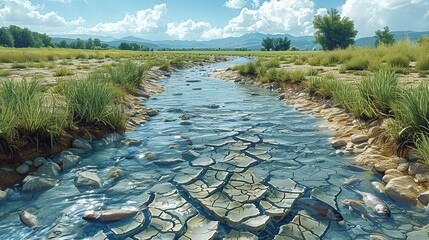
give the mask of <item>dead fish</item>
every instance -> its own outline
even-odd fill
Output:
[[[113,210],[108,210],[92,211],[85,213],[85,214],[82,218],[87,221],[94,222],[105,223],[117,221],[129,218],[135,215],[141,211],[140,209],[111,209]]]
[[[366,192],[361,191],[350,188],[348,188],[352,191],[353,191],[361,196],[365,204],[371,209],[379,214],[383,217],[385,218],[389,218],[391,212],[387,204],[379,198],[373,194]]]
[[[24,210],[22,210],[19,214],[20,219],[22,223],[29,227],[36,227],[37,223],[37,216],[30,213]]]
[[[340,167],[353,171],[362,172],[362,171],[366,171],[368,170],[364,168],[356,165],[350,164],[340,164]]]
[[[353,176],[352,176],[348,178],[345,178],[342,183],[344,185],[354,185],[358,184],[361,180]]]
[[[316,198],[312,197],[308,198],[302,198],[298,199],[298,202],[303,205],[307,207],[319,215],[325,217],[330,220],[338,221],[342,221],[344,219],[343,218],[339,212],[334,208],[328,204]]]
[[[341,201],[341,202],[347,206],[350,211],[356,210],[360,212],[361,214],[362,219],[373,219],[374,217],[368,211],[367,207],[363,204],[362,205],[362,201],[358,201],[350,199],[345,199]]]

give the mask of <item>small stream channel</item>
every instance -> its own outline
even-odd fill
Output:
[[[356,172],[339,167],[340,163],[352,163],[352,157],[336,155],[327,139],[332,132],[320,130],[317,125],[321,120],[297,111],[276,99],[277,93],[254,86],[213,79],[208,74],[213,70],[247,62],[246,58],[236,58],[226,62],[180,70],[160,82],[167,90],[144,103],[149,107],[159,110],[159,114],[133,132],[127,133],[125,137],[142,141],[126,146],[113,136],[105,140],[107,147],[82,156],[82,160],[77,167],[58,176],[59,183],[51,189],[35,194],[21,193],[17,186],[7,201],[0,203],[0,239],[225,239],[291,239],[369,239],[371,235],[380,239],[406,239],[407,235],[428,223],[428,215],[421,210],[398,205],[386,197],[376,193],[390,206],[393,215],[387,220],[364,220],[357,212],[351,212],[340,203],[343,198],[360,199],[356,194],[342,186],[342,180],[353,175],[363,180],[356,188],[360,190],[373,193],[370,182],[378,179],[370,172]],[[109,224],[87,222],[81,218],[88,210],[117,209],[143,206],[149,206],[132,218]],[[325,219],[299,207],[295,200],[310,194],[338,209],[346,221],[341,223]],[[104,183],[98,188],[78,188],[73,184],[78,171],[95,171]],[[21,209],[38,216],[40,229],[32,229],[23,225],[18,216]],[[113,179],[108,177],[113,168],[122,168],[123,176]],[[92,144],[101,146],[99,139]]]

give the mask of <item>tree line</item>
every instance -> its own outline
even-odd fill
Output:
[[[52,42],[52,38],[45,33],[42,34],[37,32],[33,32],[27,28],[23,28],[13,25],[8,26],[10,27],[0,27],[0,46],[6,47],[25,48],[36,48],[47,47],[60,48],[83,49],[90,49],[94,50],[109,49],[113,47],[106,43],[102,43],[100,39],[96,38],[88,38],[86,41],[79,38],[73,41],[62,40],[56,43]],[[140,45],[136,43],[131,43],[123,42],[119,45],[118,49],[122,50],[143,51],[149,51],[149,48],[143,45]]]

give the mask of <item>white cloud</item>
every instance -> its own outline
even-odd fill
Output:
[[[79,33],[121,35],[130,34],[137,35],[147,33],[154,31],[159,28],[159,21],[163,15],[165,15],[167,11],[167,4],[158,4],[160,5],[155,5],[153,9],[147,9],[138,11],[135,15],[126,14],[122,20],[116,22],[100,23],[90,28],[80,28],[76,31]]]
[[[355,24],[355,28],[359,31],[358,36],[373,36],[376,30],[382,29],[385,26],[389,26],[391,30],[404,30],[425,31],[429,30],[429,2],[426,0],[381,0],[377,1],[371,0],[347,0],[342,7],[342,14],[351,18]]]
[[[46,32],[47,30],[58,29],[63,29],[66,27],[75,27],[84,23],[85,20],[81,17],[77,19],[69,21],[66,20],[55,12],[51,11],[52,12],[42,13],[41,11],[43,7],[39,5],[34,5],[28,0],[4,0],[2,5],[0,5],[0,21],[5,25],[15,24],[21,26],[26,27],[30,27],[32,31],[37,31]]]
[[[260,5],[260,1],[258,0],[253,0],[252,3],[252,7],[254,8],[258,8]]]
[[[167,26],[167,31],[166,33],[170,36],[175,37],[180,39],[184,39],[186,37],[187,40],[194,39],[207,38],[207,33],[205,32],[210,32],[214,31],[214,30],[210,24],[206,22],[194,22],[194,21],[190,19],[186,21],[178,24],[172,23],[168,23]]]
[[[247,0],[227,0],[224,5],[229,8],[236,9],[240,9],[244,7],[247,4]]]
[[[258,9],[253,9],[243,8],[238,16],[230,20],[227,26],[223,27],[224,36],[238,36],[250,32],[273,33],[288,33],[294,35],[307,35],[313,33],[313,27],[312,22],[316,12],[314,3],[310,0],[271,0],[262,4]]]

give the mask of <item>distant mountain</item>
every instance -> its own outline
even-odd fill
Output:
[[[64,35],[53,37],[53,42],[58,42],[64,39],[69,42],[74,40],[79,37],[84,40],[90,38],[98,38],[102,41],[114,47],[118,47],[121,42],[134,43],[147,46],[151,49],[157,50],[162,48],[173,49],[232,49],[245,48],[251,50],[257,50],[261,49],[261,45],[262,39],[267,37],[274,38],[281,38],[288,37],[291,41],[291,45],[301,50],[307,50],[320,49],[321,45],[313,43],[314,37],[312,36],[298,36],[298,37],[287,34],[272,34],[250,33],[237,37],[232,37],[203,41],[175,40],[168,40],[156,41],[130,36],[119,39],[109,36],[72,35]],[[416,41],[419,37],[429,36],[429,31],[424,32],[404,31],[393,31],[392,33],[397,41],[409,37],[412,41]],[[374,37],[364,37],[356,40],[355,45],[359,47],[364,46],[374,47],[375,39]]]
[[[54,35],[49,36],[56,39],[65,39],[67,42],[67,39],[71,40],[75,40],[78,38],[83,39],[81,40],[86,40],[90,38],[95,39],[93,38],[97,38],[104,42],[108,42],[117,40],[117,38],[111,36],[97,35],[78,34],[58,34]]]

